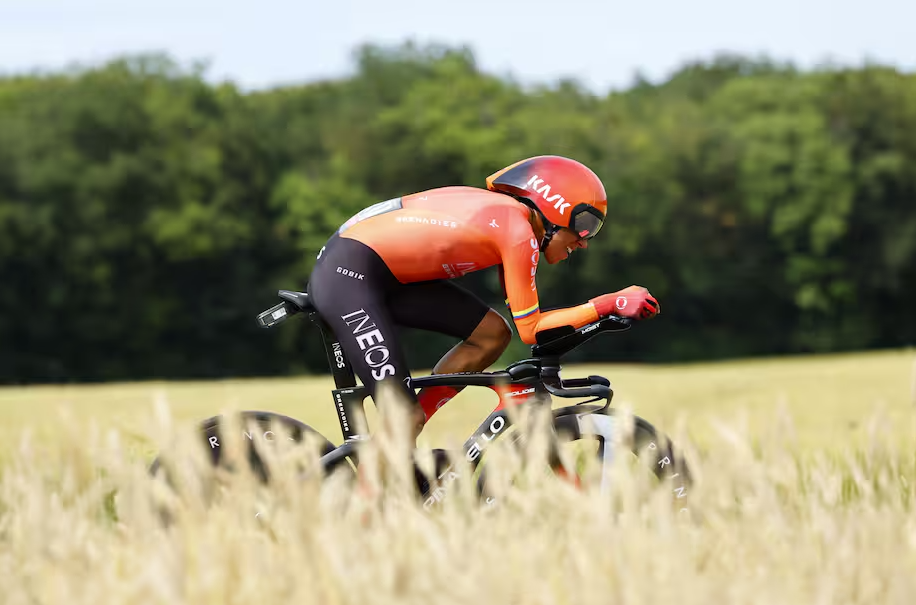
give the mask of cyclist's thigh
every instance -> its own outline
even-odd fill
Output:
[[[377,383],[390,377],[404,393],[413,397],[413,393],[406,388],[404,381],[410,374],[387,301],[386,292],[398,283],[375,252],[363,244],[351,239],[334,236],[326,245],[311,275],[308,288],[312,301],[322,318],[333,331],[358,376],[374,396]]]
[[[389,307],[394,321],[399,325],[442,333],[462,339],[467,339],[474,331],[491,308],[474,294],[450,281],[442,280],[402,285],[389,293]]]

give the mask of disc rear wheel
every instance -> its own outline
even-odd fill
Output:
[[[316,430],[308,425],[291,417],[271,412],[259,411],[244,411],[239,414],[239,418],[232,426],[240,431],[234,437],[242,442],[244,457],[251,471],[265,484],[270,480],[268,467],[258,450],[267,447],[275,446],[279,438],[298,444],[307,443],[313,447],[319,456],[334,450],[335,446]],[[223,416],[215,416],[200,422],[199,429],[202,445],[212,466],[232,471],[236,470],[225,454],[228,424]],[[161,455],[152,462],[149,473],[155,475],[163,471],[163,461]]]

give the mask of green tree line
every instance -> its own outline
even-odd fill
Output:
[[[576,352],[576,360],[680,361],[754,355],[903,346],[916,341],[916,76],[880,65],[803,71],[786,64],[728,56],[686,65],[658,85],[638,80],[630,89],[599,96],[570,80],[532,87],[481,71],[468,49],[409,45],[359,48],[352,77],[248,93],[231,84],[209,84],[200,70],[185,69],[163,56],[130,57],[93,69],[0,78],[0,383],[282,374],[327,368],[316,332],[303,324],[274,331],[257,329],[253,316],[274,303],[276,288],[303,288],[323,241],[351,214],[377,201],[441,185],[483,185],[486,175],[525,156],[563,154],[587,163],[604,180],[609,198],[609,219],[598,239],[568,262],[538,270],[542,308],[572,304],[635,283],[648,287],[661,301],[662,315],[623,335],[602,337]],[[404,336],[413,365],[430,368],[450,340],[410,332]],[[464,284],[503,310],[494,269],[463,277]],[[516,340],[507,356],[525,355],[525,346]]]

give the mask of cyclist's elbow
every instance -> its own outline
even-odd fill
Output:
[[[536,344],[536,337],[537,331],[532,327],[523,327],[517,325],[518,331],[520,338],[524,343],[528,345],[532,345]]]

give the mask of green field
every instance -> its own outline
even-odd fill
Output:
[[[565,377],[600,374],[610,378],[615,390],[615,406],[631,406],[634,412],[676,435],[681,428],[701,447],[717,437],[716,423],[722,422],[746,426],[749,436],[757,437],[779,432],[785,437],[785,419],[790,419],[795,432],[787,434],[803,448],[838,450],[866,443],[872,429],[886,430],[889,437],[903,444],[913,444],[916,433],[916,352],[897,350],[876,353],[780,358],[700,364],[660,366],[623,365],[569,366],[563,371]],[[27,426],[43,438],[54,437],[51,420],[64,409],[80,423],[119,428],[129,434],[144,436],[157,399],[166,401],[175,419],[188,422],[233,409],[268,409],[294,416],[313,426],[337,443],[341,439],[329,392],[333,385],[329,376],[294,378],[197,382],[153,382],[56,387],[44,386],[0,389],[0,450],[12,446]],[[468,435],[495,405],[496,397],[489,389],[468,389],[445,407],[429,423],[420,441],[423,445],[449,446]],[[369,404],[370,423],[375,417]]]

